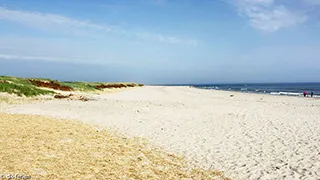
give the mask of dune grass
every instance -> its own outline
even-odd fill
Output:
[[[77,82],[68,81],[64,82],[60,82],[61,85],[68,86],[74,89],[79,91],[83,91],[87,92],[89,91],[93,91],[102,90],[98,88],[97,87],[97,86],[102,85],[109,85],[111,86],[122,85],[125,87],[136,87],[143,86],[143,84],[139,84],[130,82],[115,82],[117,83],[111,82]]]
[[[68,81],[70,82],[60,82],[60,84],[64,86],[68,86],[75,90],[80,91],[86,92],[93,91],[97,91],[98,89],[96,87],[95,83],[85,82],[72,82]]]
[[[22,85],[30,85],[30,83],[25,80],[27,79],[17,77],[7,76],[0,76],[0,82],[4,82],[7,81],[11,83]]]
[[[23,95],[27,97],[42,95],[50,94],[54,94],[54,92],[52,91],[40,89],[30,85],[19,84],[7,83],[0,83],[0,92],[6,92],[10,94],[15,94],[19,96],[23,96]]]
[[[0,114],[0,157],[1,161],[0,172],[6,174],[15,174],[17,173],[29,176],[33,179],[214,179],[226,179],[221,172],[198,169],[191,169],[183,158],[165,152],[159,149],[152,148],[143,139],[135,138],[128,138],[106,130],[98,131],[94,127],[76,121],[58,120],[40,116],[18,115]]]
[[[52,81],[62,86],[66,86],[71,88],[71,89],[75,91],[88,92],[97,91],[101,91],[102,89],[97,88],[97,86],[102,85],[111,85],[110,88],[115,87],[119,85],[123,85],[120,87],[134,87],[143,86],[143,84],[131,83],[120,83],[92,82],[78,82],[64,81],[66,82],[61,81],[53,80],[46,78],[23,78],[8,76],[0,76],[0,92],[4,92],[16,94],[20,96],[24,95],[25,96],[29,97],[30,96],[35,96],[43,94],[51,94],[54,92],[52,91],[44,90],[37,87],[34,83],[30,82],[30,80],[36,80],[44,82],[48,82]]]

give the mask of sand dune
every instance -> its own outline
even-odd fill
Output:
[[[154,87],[150,86],[111,94],[91,95],[97,100],[85,102],[62,100],[53,100],[29,104],[8,106],[1,111],[12,113],[32,114],[45,115],[62,118],[78,119],[88,123],[93,123],[103,127],[114,129],[131,136],[142,136],[150,140],[154,145],[163,147],[170,152],[185,155],[188,160],[194,164],[206,168],[218,169],[224,171],[227,177],[239,179],[320,179],[320,100],[306,98],[237,93],[220,91],[201,90],[187,87]],[[231,93],[235,97],[230,97]]]

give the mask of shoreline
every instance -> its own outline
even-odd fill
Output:
[[[285,97],[292,97],[303,98],[316,99],[320,99],[320,95],[316,94],[312,97],[309,96],[311,95],[307,95],[307,97],[305,97],[304,98],[303,93],[287,92],[274,92],[275,93],[280,93],[278,94],[272,94],[273,92],[267,93],[261,92],[262,93],[250,91],[241,91],[233,90],[217,89],[201,88],[193,86],[179,86],[182,87],[187,87],[199,89],[201,90],[216,91],[233,92],[238,93],[249,94],[266,95]],[[299,95],[286,95],[286,93],[301,94]],[[180,87],[178,86],[171,86],[174,87]]]

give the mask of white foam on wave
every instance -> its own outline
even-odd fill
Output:
[[[301,96],[304,94],[300,93],[288,92],[272,92],[269,94],[276,95],[280,95],[295,96]]]

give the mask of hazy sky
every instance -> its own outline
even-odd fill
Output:
[[[117,81],[133,81],[141,83],[207,83],[260,82],[320,82],[320,0],[66,0],[45,1],[41,0],[0,0],[0,74],[5,75],[49,77],[64,80]]]

